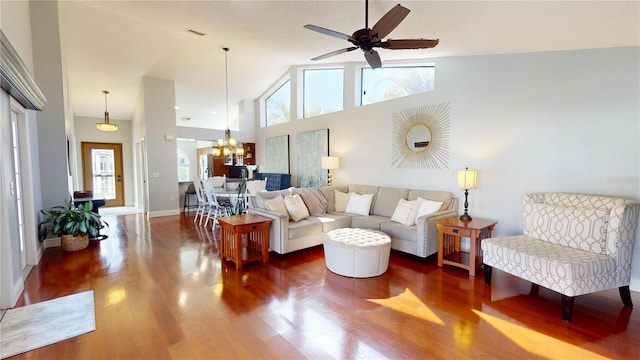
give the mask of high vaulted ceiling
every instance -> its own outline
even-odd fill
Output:
[[[229,95],[231,128],[235,130],[236,104],[243,99],[253,100],[259,97],[293,65],[365,62],[359,50],[317,62],[311,61],[312,57],[349,46],[348,42],[304,29],[304,24],[313,24],[348,34],[364,27],[365,1],[59,1],[61,39],[67,71],[70,100],[75,116],[101,117],[104,110],[104,90],[109,90],[108,108],[112,119],[130,119],[143,76],[176,80],[176,118],[190,117],[191,121],[179,121],[179,125],[223,129],[227,127],[225,100],[225,55],[222,47],[229,47],[228,62]],[[633,46],[640,46],[640,3],[612,1],[594,2],[569,1],[404,1],[400,3],[412,11],[388,38],[418,38],[441,39],[437,48],[422,50],[379,50],[384,65],[385,60],[531,52]],[[369,5],[369,27],[399,1],[372,1]],[[189,33],[188,28],[206,34],[201,36]]]

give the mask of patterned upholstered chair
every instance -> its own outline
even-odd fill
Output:
[[[482,243],[485,283],[490,284],[492,268],[496,268],[536,284],[558,292],[562,295],[562,319],[570,321],[575,296],[618,287],[624,305],[632,306],[629,288],[633,247],[640,209],[640,202],[625,199],[588,195],[561,193],[535,193],[524,195],[524,208],[523,235],[508,236],[485,239]]]

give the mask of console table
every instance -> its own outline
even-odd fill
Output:
[[[254,261],[262,260],[264,263],[268,262],[269,230],[271,219],[259,215],[251,214],[244,214],[217,218],[220,225],[220,257],[228,259],[234,262],[237,269],[241,269],[243,264]]]
[[[491,234],[497,222],[492,220],[482,219],[475,219],[468,221],[463,221],[456,217],[450,217],[436,222],[438,233],[438,266],[449,265],[461,268],[468,270],[470,276],[475,276],[477,266],[482,263],[482,252],[480,244],[483,239],[491,237]],[[470,248],[468,253],[460,250],[460,238],[465,237],[470,238]]]

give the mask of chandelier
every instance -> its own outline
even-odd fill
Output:
[[[212,155],[217,157],[221,156],[230,156],[234,151],[237,156],[244,156],[244,150],[242,147],[238,147],[235,139],[231,138],[231,132],[229,128],[229,102],[228,79],[228,60],[227,60],[229,48],[227,46],[222,48],[225,52],[225,84],[226,106],[226,117],[227,127],[225,131],[225,139],[217,139],[217,146],[212,147]]]
[[[105,94],[105,105],[104,122],[100,123],[96,123],[97,130],[113,132],[111,131],[117,131],[119,125],[115,124],[111,124],[109,121],[109,114],[107,108],[107,94],[109,94],[109,92],[105,90],[101,91]]]

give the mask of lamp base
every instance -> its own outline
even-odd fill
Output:
[[[463,221],[471,221],[472,219],[472,217],[465,212],[459,219]]]

